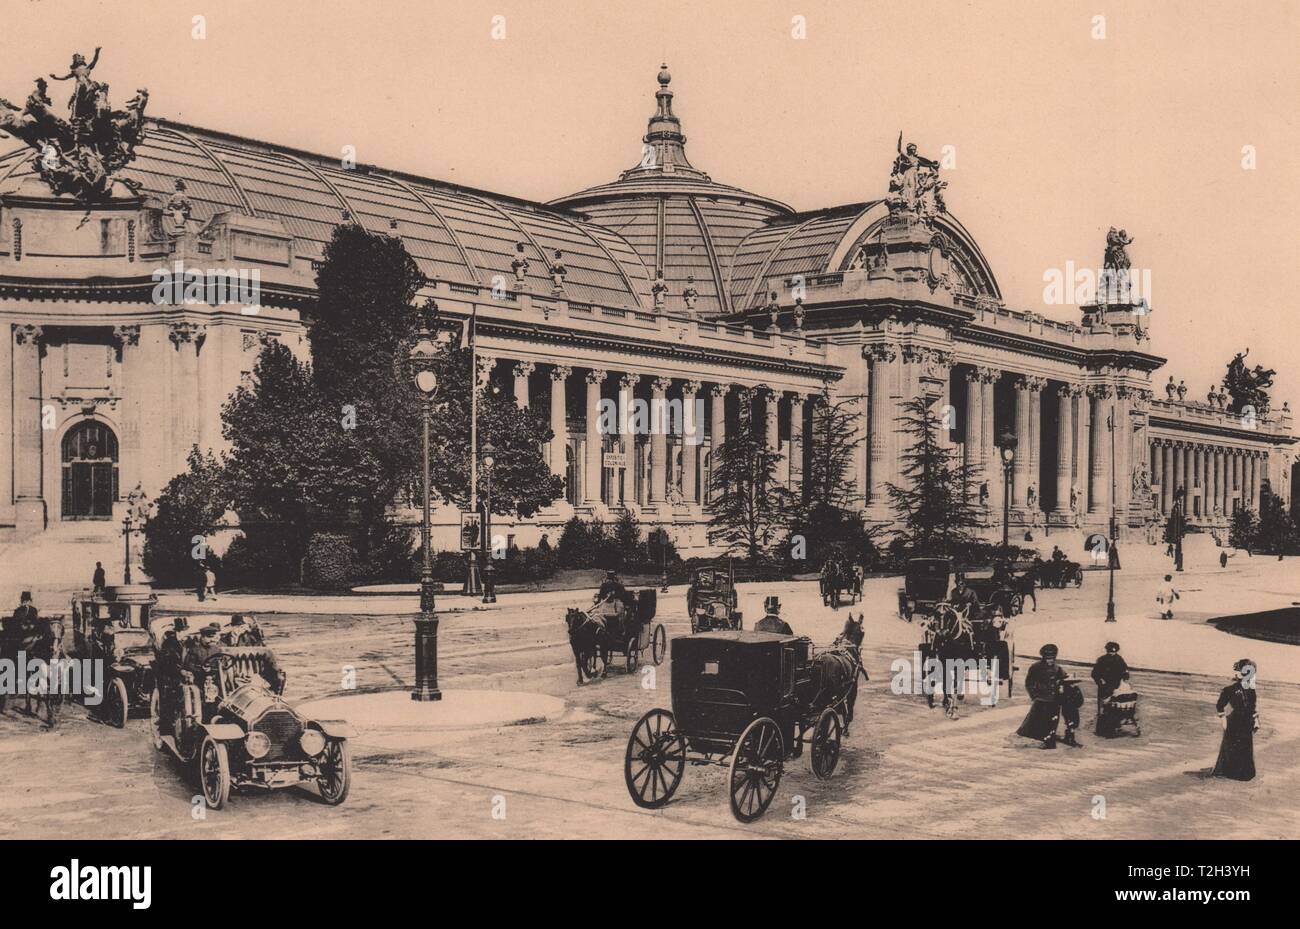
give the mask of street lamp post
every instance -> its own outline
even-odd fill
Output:
[[[1006,432],[1000,437],[998,444],[1002,458],[1004,482],[1003,507],[1003,557],[1007,557],[1009,550],[1009,514],[1011,494],[1012,471],[1016,448],[1018,443],[1015,435],[1010,432]]]
[[[491,481],[495,458],[495,448],[489,443],[482,448],[482,462],[484,470],[485,486],[482,542],[484,558],[484,563],[482,584],[483,590],[482,603],[496,603],[495,592],[491,521],[492,510],[491,499]]]
[[[429,436],[431,412],[438,387],[437,377],[431,366],[436,353],[430,329],[430,321],[426,316],[411,354],[412,367],[415,371],[415,383],[422,396],[423,444],[423,503],[422,536],[423,559],[420,587],[420,613],[415,622],[415,686],[411,693],[411,700],[426,702],[440,700],[442,696],[437,684],[437,647],[438,621],[436,613],[436,592],[438,587],[433,576],[431,544],[430,471],[430,451]]]
[[[131,585],[132,581],[130,563],[130,537],[132,529],[132,519],[130,513],[123,518],[124,554],[124,585]]]

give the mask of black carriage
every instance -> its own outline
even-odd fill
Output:
[[[674,639],[672,654],[672,711],[657,708],[644,715],[634,727],[625,755],[625,783],[635,804],[652,810],[668,803],[680,784],[687,764],[728,767],[730,807],[735,819],[748,823],[760,818],[774,799],[786,760],[799,754],[808,745],[812,772],[820,779],[830,778],[839,760],[847,707],[843,696],[826,706],[819,700],[813,676],[813,645],[807,638],[754,632],[720,631]]]
[[[1008,699],[1013,695],[1016,652],[1011,620],[999,611],[982,613],[978,616],[966,617],[970,633],[967,647],[965,634],[954,635],[952,641],[956,646],[948,649],[940,640],[940,627],[946,626],[955,631],[963,628],[960,623],[952,623],[953,618],[961,615],[951,604],[936,605],[934,612],[923,621],[923,640],[916,646],[924,669],[928,669],[930,658],[972,660],[979,676],[974,683],[979,685],[996,673],[998,691],[1005,684]],[[944,670],[941,677],[945,691],[944,707],[949,718],[957,718],[957,705],[946,691],[950,682],[948,671]],[[957,684],[957,694],[962,699],[971,683],[968,670],[965,678],[951,682]],[[927,679],[926,697],[933,707],[934,696],[930,686],[934,683]]]
[[[714,567],[696,568],[687,591],[687,608],[693,634],[721,630],[739,630],[743,628],[743,614],[737,609],[738,601],[734,575],[729,569]]]
[[[966,577],[966,584],[977,596],[986,615],[999,614],[1006,617],[1018,616],[1023,610],[1023,596],[1016,587],[995,577],[983,578],[974,578]]]
[[[50,730],[57,726],[63,703],[85,683],[80,676],[80,665],[70,661],[66,646],[67,618],[62,614],[37,617],[29,627],[12,634],[14,638],[0,641],[0,659],[15,662],[16,672],[14,676],[15,691],[13,696],[23,695],[25,712],[42,721]],[[0,712],[6,707],[9,694],[0,688]],[[18,667],[18,653],[25,655],[26,666]]]
[[[626,597],[612,596],[594,606],[592,613],[603,621],[605,626],[604,644],[607,655],[622,655],[628,673],[634,673],[646,654],[655,666],[661,663],[667,652],[667,637],[665,627],[653,621],[657,611],[657,592],[650,588],[627,592]],[[593,677],[595,672],[593,655],[590,671]]]
[[[903,589],[898,592],[900,617],[910,622],[918,613],[928,617],[932,615],[937,605],[948,600],[951,588],[952,564],[948,558],[911,558],[907,564]]]
[[[1039,585],[1044,588],[1051,587],[1061,589],[1071,585],[1077,588],[1081,587],[1083,576],[1082,567],[1080,563],[1064,559],[1054,559],[1039,562],[1037,566]]]

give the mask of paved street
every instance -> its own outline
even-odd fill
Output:
[[[1083,748],[1041,751],[1013,736],[1027,706],[1020,684],[1031,658],[1021,650],[1015,697],[990,708],[969,699],[955,723],[914,696],[890,692],[890,662],[909,657],[918,630],[895,617],[897,579],[870,580],[864,604],[834,612],[821,606],[812,584],[748,585],[741,598],[747,626],[761,614],[762,596],[777,592],[796,631],[826,644],[842,626],[846,612],[866,612],[865,662],[873,680],[859,693],[857,718],[836,775],[824,784],[811,776],[806,757],[789,762],[776,799],[764,820],[746,827],[732,820],[727,804],[724,770],[689,767],[675,801],[656,814],[636,809],[623,785],[623,754],[632,725],[649,707],[670,705],[667,661],[650,681],[616,672],[600,683],[578,688],[562,620],[564,602],[590,602],[590,591],[503,598],[494,610],[468,610],[449,597],[441,634],[441,683],[444,689],[497,689],[554,695],[566,701],[567,711],[553,721],[481,731],[367,733],[355,740],[353,794],[341,808],[327,808],[306,791],[238,794],[224,811],[191,816],[192,783],[175,763],[151,749],[144,718],[121,731],[97,724],[76,707],[54,733],[10,708],[0,719],[0,837],[530,837],[711,837],[762,836],[942,838],[988,837],[1171,838],[1295,837],[1300,829],[1300,684],[1275,682],[1300,673],[1300,649],[1265,661],[1260,642],[1223,635],[1219,675],[1137,671],[1132,684],[1141,695],[1142,737],[1102,741],[1091,736],[1093,687],[1085,686]],[[388,690],[410,682],[412,625],[409,615],[311,612],[312,602],[296,601],[296,611],[258,614],[290,678],[286,696],[294,702],[339,695],[346,668],[355,668],[359,691]],[[1207,616],[1300,600],[1300,563],[1241,558],[1226,571],[1192,570],[1178,580],[1186,591],[1177,623],[1199,625]],[[1262,730],[1255,741],[1259,778],[1248,784],[1206,778],[1221,736],[1212,705],[1236,657],[1259,659]],[[1081,590],[1039,592],[1039,611],[1017,619],[1018,640],[1040,640],[1048,625],[1096,619],[1101,635],[1124,639],[1149,601],[1157,575],[1136,570],[1118,575],[1119,624],[1104,628],[1105,574],[1089,572]],[[672,637],[688,631],[682,587],[660,597],[660,617]],[[792,816],[800,797],[806,817]],[[234,610],[235,596],[216,604]]]

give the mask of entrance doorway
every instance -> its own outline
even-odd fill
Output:
[[[113,431],[105,424],[93,420],[78,424],[65,435],[62,446],[62,519],[109,519],[112,515],[112,506],[118,497],[118,441]]]

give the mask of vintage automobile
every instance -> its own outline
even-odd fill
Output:
[[[150,729],[155,749],[169,753],[186,765],[194,764],[204,800],[213,810],[225,806],[232,788],[274,789],[315,783],[321,800],[331,806],[344,802],[350,789],[351,764],[348,740],[353,733],[346,721],[309,719],[290,706],[267,682],[271,677],[271,650],[265,646],[225,647],[208,661],[204,681],[164,680],[160,673],[150,700]],[[168,620],[158,619],[153,628],[160,644],[171,625]],[[163,690],[169,691],[168,719],[164,715]],[[180,641],[194,633],[178,633]]]
[[[104,693],[102,701],[90,710],[97,718],[118,728],[124,728],[133,711],[147,712],[154,687],[153,665],[155,652],[150,631],[141,628],[114,625],[110,623],[98,631],[92,631],[87,637],[87,657],[104,661]]]
[[[635,805],[654,810],[669,802],[681,783],[687,765],[715,765],[728,769],[730,807],[735,819],[748,824],[762,816],[774,799],[787,760],[809,748],[809,764],[816,778],[827,779],[834,773],[856,695],[858,674],[864,675],[857,647],[840,639],[828,649],[816,650],[808,638],[747,631],[721,631],[676,638],[672,648],[672,710],[652,709],[635,724],[625,752],[624,781]]]
[[[696,568],[687,591],[687,607],[693,633],[720,630],[738,630],[743,628],[742,614],[737,608],[738,599],[734,575],[730,570],[716,567]]]

